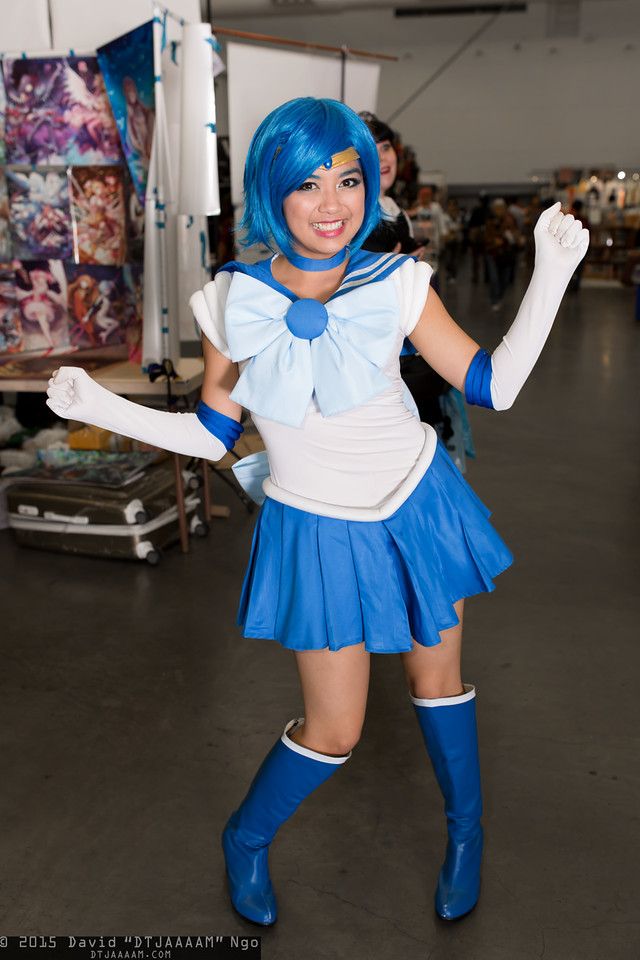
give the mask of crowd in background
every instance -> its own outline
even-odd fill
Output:
[[[441,198],[442,190],[435,184],[421,185],[419,181],[420,172],[413,149],[404,145],[396,134],[395,147],[398,158],[398,176],[389,193],[410,219],[414,238],[423,246],[421,256],[433,266],[435,273],[435,286],[438,290],[441,283],[456,283],[462,255],[469,254],[472,284],[486,283],[492,309],[499,312],[507,289],[514,283],[520,262],[524,261],[528,269],[533,266],[534,248],[533,229],[540,214],[554,199],[542,200],[536,193],[524,199],[516,196],[503,198],[481,194],[472,204],[461,204],[455,197]],[[583,206],[578,199],[570,210],[576,217],[585,221]],[[568,288],[574,292],[579,288],[584,260]]]

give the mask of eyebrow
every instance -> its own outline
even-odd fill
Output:
[[[361,174],[360,168],[352,168],[342,173],[340,179],[342,179],[347,176],[354,174]],[[313,172],[305,179],[314,179],[318,180],[321,178]]]

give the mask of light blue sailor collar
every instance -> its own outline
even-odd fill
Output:
[[[225,328],[231,358],[237,362],[250,359],[231,394],[232,399],[257,415],[295,427],[302,426],[309,403],[314,395],[323,417],[333,416],[360,405],[388,388],[390,382],[383,370],[391,355],[398,333],[398,302],[394,285],[380,283],[410,258],[392,254],[375,254],[359,250],[351,259],[340,287],[325,304],[315,300],[299,298],[275,279],[271,271],[271,258],[252,265],[233,262],[222,268],[234,273],[225,308]]]

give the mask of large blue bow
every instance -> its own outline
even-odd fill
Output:
[[[231,357],[235,362],[252,358],[243,371],[231,395],[233,400],[260,416],[292,426],[301,426],[313,393],[323,416],[335,415],[362,404],[388,387],[391,382],[382,369],[389,360],[399,331],[398,303],[394,286],[386,283],[364,284],[326,303],[328,319],[324,332],[312,340],[302,339],[291,333],[285,319],[293,300],[253,277],[236,272],[230,287],[225,310],[225,327]]]

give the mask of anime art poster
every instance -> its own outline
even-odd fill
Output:
[[[126,260],[126,223],[123,167],[108,166],[104,167],[73,167],[68,170],[73,228],[73,258],[75,262],[100,265],[120,265]]]
[[[143,272],[142,265],[136,264],[127,264],[123,269],[123,274],[125,294],[125,335],[128,351],[128,359],[134,363],[142,363],[143,298]]]
[[[144,238],[145,210],[139,199],[127,169],[125,179],[125,197],[127,216],[127,262],[142,263],[144,258]]]
[[[116,163],[122,159],[116,127],[96,58],[5,58],[2,65],[6,97],[6,151],[8,163],[36,165],[97,164]]]
[[[3,79],[1,69],[0,72],[0,164],[6,163],[5,130],[6,97]]]
[[[15,272],[12,265],[3,262],[0,266],[0,354],[11,354],[21,352],[23,348],[23,338],[22,327],[17,299],[15,280]]]
[[[9,223],[9,219],[10,215],[7,185],[4,170],[0,169],[0,264],[9,260],[11,256],[11,247]]]
[[[69,323],[69,334],[71,345],[78,348],[92,348],[125,343],[125,293],[121,268],[108,266],[66,264],[66,268]]]
[[[15,271],[15,288],[23,335],[23,352],[45,352],[69,347],[69,335],[67,315],[66,279],[62,262],[54,260],[46,260],[23,262],[16,260],[13,264]]]
[[[125,156],[139,202],[144,203],[153,134],[155,105],[154,88],[152,27],[151,20],[99,49],[97,54]]]
[[[65,173],[53,171],[22,171],[7,169],[11,234],[13,257],[24,260],[49,259],[66,259],[72,256],[73,248],[67,179]]]

